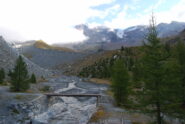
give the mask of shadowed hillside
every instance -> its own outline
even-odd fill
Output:
[[[3,37],[0,37],[0,68],[4,68],[7,73],[8,71],[8,70],[13,68],[15,64],[17,57],[18,59],[19,53],[15,50],[17,49],[12,48],[11,45],[4,40]],[[31,61],[29,60],[25,57],[22,59],[24,59],[27,65],[27,67],[30,73],[34,73],[38,76],[47,76],[51,74],[49,71],[42,68],[37,65]]]
[[[19,44],[19,48],[17,48],[20,52],[21,53],[29,59],[38,65],[44,68],[51,69],[57,69],[58,65],[62,65],[68,63],[66,64],[71,64],[78,60],[83,59],[86,55],[90,54],[89,52],[83,53],[79,52],[75,52],[75,51],[68,48],[61,47],[57,47],[51,46],[46,43],[42,41],[31,41],[33,42],[22,43]]]

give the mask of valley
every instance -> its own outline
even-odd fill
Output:
[[[12,44],[8,42],[2,37],[0,37],[0,68],[4,69],[7,75],[4,82],[0,86],[0,124],[101,124],[99,123],[108,124],[147,124],[151,123],[155,120],[154,116],[149,116],[146,114],[141,112],[139,106],[132,106],[133,103],[129,103],[125,105],[117,106],[116,99],[112,90],[112,85],[113,81],[112,76],[113,67],[116,62],[123,59],[126,63],[126,65],[129,75],[133,75],[137,65],[135,64],[145,53],[141,50],[144,48],[142,41],[147,30],[145,26],[139,26],[131,27],[125,30],[118,36],[117,32],[113,32],[106,28],[99,27],[91,29],[84,25],[80,25],[75,28],[81,30],[83,29],[85,34],[89,36],[89,39],[83,43],[76,44],[72,44],[68,47],[59,45],[50,45],[41,40],[36,41],[36,40],[24,42],[19,42]],[[14,92],[11,91],[11,75],[10,70],[15,69],[17,60],[21,56],[27,66],[28,74],[35,74],[37,79],[37,83],[30,84],[29,88],[23,92],[22,91]],[[184,41],[184,34],[185,24],[183,23],[173,22],[169,24],[160,24],[156,27],[160,32],[160,39],[162,44],[169,44],[171,49],[176,45],[178,40]],[[45,93],[76,94],[97,94],[101,96],[98,106],[94,97],[53,97],[49,99],[46,97]],[[170,124],[181,124],[181,119],[165,114],[163,116],[165,121]],[[131,88],[135,91],[140,90],[138,84],[134,84]],[[104,36],[108,42],[101,41]],[[134,98],[128,98],[135,102],[135,95]],[[165,30],[168,27],[174,30]],[[130,79],[136,83],[138,82],[133,79]],[[168,50],[167,45],[164,50]],[[172,27],[177,24],[176,28]],[[94,33],[94,37],[90,35]]]

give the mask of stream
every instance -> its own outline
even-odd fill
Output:
[[[43,99],[39,101],[39,98],[35,104],[38,104],[36,109],[34,109],[28,114],[31,119],[33,124],[85,124],[88,122],[92,115],[96,110],[96,97],[62,97],[54,96],[49,99],[49,101],[47,101],[43,102]],[[53,93],[74,94],[103,94],[105,90],[106,92],[107,86],[107,85],[91,83],[82,81],[82,79],[76,77],[72,77],[62,76],[62,77],[49,80],[49,82],[42,84],[49,86],[53,89]],[[48,107],[43,107],[43,106],[47,106]],[[40,109],[39,111],[37,110]]]

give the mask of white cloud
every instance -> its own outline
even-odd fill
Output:
[[[185,11],[184,7],[185,3],[185,0],[182,0],[180,1],[170,9],[171,10],[156,13],[157,18],[158,22],[164,22],[179,21],[184,22],[185,20]]]
[[[158,23],[162,22],[179,21],[185,21],[185,11],[184,7],[185,3],[185,0],[181,0],[169,10],[159,12],[155,13],[155,11],[167,0],[160,0],[154,5],[146,9],[142,12],[140,11],[134,15],[129,14],[129,10],[137,10],[138,4],[141,0],[131,0],[134,2],[133,5],[125,5],[121,12],[117,13],[120,11],[122,5],[118,4],[112,6],[104,11],[96,10],[91,7],[98,6],[104,4],[110,4],[116,0],[0,0],[0,18],[0,35],[4,35],[6,39],[11,40],[25,40],[40,39],[44,40],[49,43],[58,42],[64,42],[62,43],[80,41],[87,38],[83,34],[82,32],[77,30],[72,27],[77,24],[87,23],[88,18],[97,17],[103,19],[111,14],[118,15],[110,21],[105,21],[104,26],[107,26],[111,28],[125,28],[130,26],[148,24],[150,19],[151,11],[154,10],[156,17]],[[96,22],[89,23],[89,27],[100,26],[100,24]]]
[[[111,21],[107,21],[105,22],[105,26],[107,26],[113,28],[126,28],[130,26],[138,25],[142,25],[147,23],[149,18],[149,14],[143,16],[142,14],[137,14],[137,16],[129,15],[128,14],[128,10],[131,9],[132,9],[132,7],[128,5],[125,5],[122,11],[118,14],[116,18],[112,19]]]
[[[135,3],[141,2],[140,1],[140,0],[131,0]]]
[[[74,25],[84,23],[86,22],[88,18],[96,16],[101,16],[101,12],[90,8],[99,5],[113,2],[115,0],[58,0],[0,0],[0,17],[1,15],[0,23],[0,27],[4,27],[8,30],[13,30],[20,34],[23,37],[19,37],[10,34],[9,36],[8,32],[4,32],[6,39],[15,40],[23,40],[38,39],[42,39],[50,43],[55,42],[72,42],[82,40],[84,39],[83,33],[73,28]]]
[[[101,26],[101,24],[94,22],[93,23],[87,24],[89,28],[93,28],[96,27]]]
[[[99,17],[102,18],[102,19],[111,14],[116,14],[117,11],[121,8],[119,4],[117,4],[109,8],[104,11],[100,11],[102,12],[98,14],[100,14]]]
[[[145,13],[149,13],[148,12],[152,13],[152,11],[154,11],[160,7],[160,5],[161,5],[167,1],[165,0],[157,0],[159,1],[155,4],[144,10]]]
[[[125,5],[124,9],[118,14],[116,18],[115,18],[110,21],[106,21],[105,24],[107,26],[114,28],[126,28],[130,26],[139,25],[147,25],[149,24],[149,20],[151,16],[152,12],[152,8],[153,8],[154,14],[156,17],[157,23],[165,22],[168,23],[172,21],[179,21],[184,22],[185,20],[185,11],[184,7],[185,3],[185,0],[181,0],[171,8],[171,9],[159,12],[155,12],[155,8],[156,10],[161,4],[165,2],[165,0],[159,0],[159,2],[157,3],[152,7],[147,8],[144,12],[145,13],[137,13],[135,17],[134,18],[132,14],[131,17],[128,13],[128,11],[131,7],[131,5]]]

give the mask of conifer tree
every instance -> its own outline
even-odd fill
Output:
[[[19,56],[16,62],[16,64],[13,70],[14,71],[9,71],[10,80],[11,86],[11,90],[14,91],[24,91],[28,89],[29,89],[29,87],[30,79],[28,74],[27,67],[26,63],[24,62],[22,57],[20,56]]]
[[[5,72],[3,68],[1,68],[0,71],[0,83],[3,83],[5,76]]]
[[[179,71],[178,75],[176,75],[177,78],[178,76],[180,80],[178,85],[176,82],[176,87],[177,85],[180,87],[176,88],[172,88],[175,90],[174,98],[175,97],[174,103],[175,103],[173,107],[172,109],[171,107],[172,115],[176,116],[176,117],[181,119],[185,121],[185,115],[184,117],[185,113],[185,43],[183,43],[183,42],[179,40],[175,46],[175,49],[173,51],[174,58],[176,59],[178,63],[175,65],[179,65],[179,68],[177,68]],[[175,113],[177,114],[172,114]]]
[[[128,100],[129,90],[129,75],[124,63],[124,61],[120,59],[116,60],[112,68],[112,72],[111,76],[112,80],[112,84],[111,86],[114,96],[115,99],[118,106],[123,106],[121,105],[127,104]]]
[[[171,92],[169,90],[168,85],[173,82],[164,79],[167,79],[166,75],[168,70],[171,70],[170,66],[165,67],[166,63],[167,60],[169,56],[168,53],[165,48],[160,42],[159,38],[157,37],[157,33],[156,29],[154,16],[152,16],[150,23],[149,32],[146,38],[147,42],[147,43],[144,44],[144,55],[142,59],[141,58],[142,66],[140,66],[140,70],[142,70],[142,80],[143,82],[142,87],[143,85],[142,91],[139,91],[139,102],[142,108],[145,112],[150,113],[156,117],[156,123],[158,124],[162,124],[162,113],[164,113],[165,107],[166,106],[164,106],[169,99],[167,98],[170,96],[166,95]]]
[[[36,83],[36,78],[34,72],[31,76],[30,81],[32,83]]]
[[[124,45],[123,47],[122,45],[120,50],[123,52],[124,50]]]
[[[185,107],[185,44],[183,42],[179,41],[176,46],[176,56],[179,63],[181,67],[180,69],[181,73],[181,79],[182,93],[181,98],[182,96],[182,106]]]

